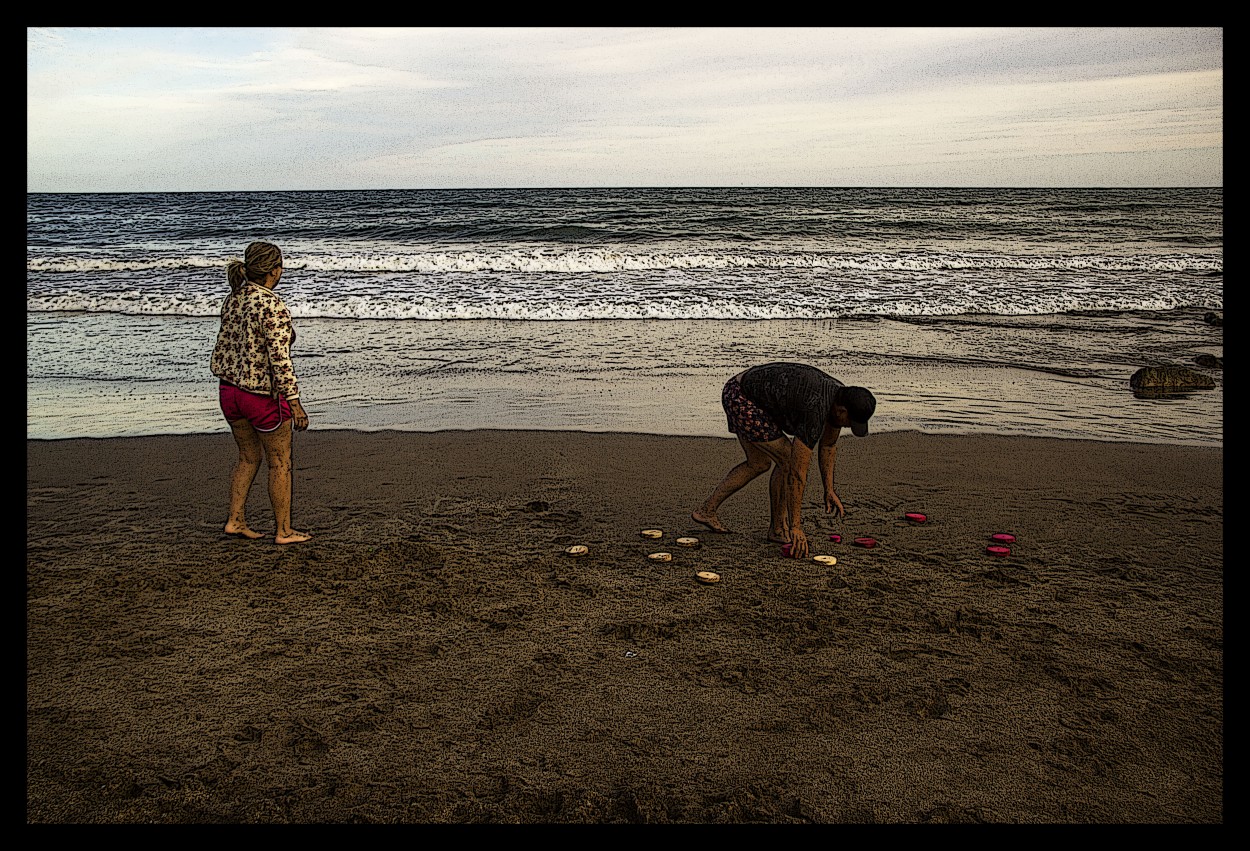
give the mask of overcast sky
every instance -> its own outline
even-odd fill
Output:
[[[28,192],[661,186],[1222,186],[1223,33],[1221,28],[248,28],[27,28]]]

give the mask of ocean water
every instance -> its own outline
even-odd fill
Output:
[[[873,390],[879,401],[874,430],[1012,434],[1222,446],[1222,372],[1195,366],[1198,355],[1222,356],[1222,329],[1203,318],[1223,309],[1222,190],[626,189],[28,195],[27,324],[27,433],[30,438],[103,437],[224,431],[208,362],[227,285],[224,266],[256,238],[282,246],[286,270],[279,289],[296,319],[295,363],[313,428],[430,430],[469,428],[567,429],[727,436],[718,397],[725,378],[754,363],[798,359]],[[1216,389],[1157,399],[1136,398],[1128,379],[1140,366],[1191,366],[1214,377]]]

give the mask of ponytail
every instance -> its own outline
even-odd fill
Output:
[[[246,266],[242,261],[234,260],[227,265],[227,277],[232,293],[238,294],[246,281]]]

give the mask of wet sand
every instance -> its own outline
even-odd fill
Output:
[[[712,535],[687,517],[741,454],[734,439],[535,431],[363,432],[314,430],[296,437],[295,521],[316,539],[289,547],[222,536],[233,444],[225,434],[27,442],[27,823],[667,822],[708,823],[1223,823],[1223,450],[1218,448],[896,432],[841,440],[837,488],[849,514],[840,523],[818,511],[822,491],[813,470],[804,514],[814,553],[837,556],[836,566],[786,559],[766,540],[767,480],[756,480],[721,509],[733,535]],[[248,510],[253,527],[273,533],[261,469]],[[993,532],[1016,534],[1009,557],[985,553]],[[872,550],[828,540],[831,532],[879,539]],[[697,584],[699,570],[719,572],[719,585]],[[930,516],[923,526],[902,519],[911,510]],[[659,542],[640,537],[642,528],[663,529]]]

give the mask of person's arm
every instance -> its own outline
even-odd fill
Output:
[[[276,391],[285,396],[292,409],[293,419],[293,427],[297,430],[307,430],[309,420],[300,400],[298,383],[290,353],[290,349],[294,333],[289,311],[283,304],[265,324],[270,366],[270,379]]]
[[[787,466],[784,493],[786,500],[785,508],[789,518],[791,547],[790,556],[797,558],[805,558],[808,553],[808,542],[802,527],[801,504],[805,492],[807,475],[813,450],[796,437],[792,442]]]
[[[834,484],[836,463],[836,443],[840,434],[840,427],[830,422],[826,425],[820,441],[818,459],[824,488],[826,513],[833,513],[835,508],[840,519],[844,517],[844,508],[835,490]]]

